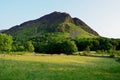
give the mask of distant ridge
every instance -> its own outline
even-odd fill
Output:
[[[9,34],[16,38],[18,37],[21,38],[29,38],[38,36],[45,33],[68,33],[68,36],[66,37],[71,37],[73,38],[78,37],[82,38],[83,36],[83,38],[99,36],[99,34],[91,28],[88,25],[78,18],[72,18],[68,13],[62,12],[58,12],[54,11],[56,12],[51,13],[37,19],[28,21],[10,28],[10,29],[3,31],[1,32],[8,34]],[[70,35],[74,35],[75,36],[70,36]]]
[[[1,33],[6,31],[8,29],[3,29],[5,30],[0,30]]]
[[[99,34],[91,28],[85,23],[81,20],[77,18],[73,18],[74,24],[78,26],[82,26],[80,27],[89,33],[93,34],[94,35],[99,36]]]

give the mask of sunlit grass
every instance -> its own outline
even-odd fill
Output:
[[[44,62],[59,63],[64,64],[69,63],[73,63],[71,62],[76,63],[86,63],[88,61],[92,61],[96,60],[94,61],[99,60],[99,58],[95,58],[82,56],[80,57],[81,56],[77,56],[69,55],[71,56],[63,55],[41,55],[43,56],[39,55],[5,55],[0,58],[2,58],[7,60],[11,60],[26,61],[31,61],[40,62]]]
[[[116,62],[114,59],[108,58],[91,57],[79,56],[74,56],[68,55],[70,56],[64,55],[1,55],[0,58],[0,80],[119,80],[120,72],[120,63]]]

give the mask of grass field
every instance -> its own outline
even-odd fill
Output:
[[[57,55],[41,55],[43,56],[37,55],[38,56],[32,55],[0,55],[0,80],[120,80],[120,63],[116,62],[115,59],[111,58],[90,57],[80,56],[75,56]]]

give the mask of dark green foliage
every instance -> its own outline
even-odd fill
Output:
[[[119,58],[115,61],[118,61],[120,64],[120,58]]]
[[[89,47],[90,50],[93,51],[101,50],[105,51],[108,50],[106,51],[112,50],[110,49],[116,50],[116,46],[118,49],[119,44],[118,46],[118,41],[116,40],[113,41],[113,39],[104,38],[100,37],[102,38],[93,38],[89,39],[91,38],[87,39],[76,39],[74,40],[77,46],[79,51],[83,51],[87,49]]]
[[[91,42],[92,46],[91,44],[91,50],[94,51],[99,50],[100,44],[100,43],[97,39],[93,39]]]
[[[108,57],[113,58],[116,56],[113,54],[112,54]]]
[[[65,38],[63,37],[59,38],[55,36],[56,35],[51,33],[49,34],[45,34],[43,37],[43,35],[39,37],[36,37],[29,39],[32,40],[33,44],[35,48],[35,52],[43,53],[54,54],[58,54],[63,53],[68,54],[72,54],[72,53],[77,51],[77,49],[80,51],[86,51],[86,53],[89,53],[91,51],[104,51],[102,52],[106,51],[109,52],[110,50],[114,50],[112,51],[117,50],[112,48],[119,46],[118,43],[118,41],[116,40],[113,41],[113,39],[104,38],[100,37],[102,38],[89,38],[75,39]],[[52,35],[52,36],[49,35],[53,34]],[[25,48],[26,50],[26,47]],[[111,55],[111,52],[110,53]]]
[[[116,50],[120,50],[120,39],[117,39],[116,41],[117,43]]]
[[[90,39],[76,39],[75,41],[79,51],[82,51],[87,50],[85,49],[89,46],[90,48],[91,44]]]
[[[85,51],[88,53],[90,53],[90,48],[91,47],[87,46]]]
[[[75,45],[74,41],[66,40],[58,40],[52,39],[47,42],[42,42],[34,43],[35,48],[35,52],[43,53],[54,54],[61,54],[59,53],[71,54],[77,51],[78,51],[77,48],[76,43]]]
[[[47,44],[43,42],[34,42],[34,45],[33,43],[35,50],[33,51],[40,53],[45,53],[47,49],[46,50]]]
[[[61,43],[59,42],[53,41],[51,41],[47,44],[46,49],[46,53],[53,54],[60,54],[62,49],[61,47]]]
[[[25,47],[22,45],[13,45],[12,47],[12,51],[15,52],[19,52],[26,51]]]
[[[113,50],[117,50],[116,49],[119,44],[118,40],[116,39],[111,39],[111,43],[113,47]]]
[[[24,46],[26,50],[26,51],[33,52],[34,51],[34,47],[31,41],[27,41]]]
[[[25,47],[22,45],[18,46],[17,45],[16,51],[25,51]]]
[[[27,41],[17,41],[17,40],[13,42],[12,46],[12,50],[13,52],[26,51],[25,46],[24,46]]]
[[[77,52],[78,50],[78,49],[75,43],[73,42],[75,41],[71,41],[67,40],[65,41],[63,41],[61,45],[63,52],[64,53],[68,54],[72,54],[73,52]]]
[[[110,50],[112,48],[112,44],[111,44],[109,39],[104,38],[100,38],[98,39],[99,43],[100,47],[99,45],[99,50]]]
[[[5,51],[9,52],[11,50],[12,46],[12,41],[13,43],[12,36],[4,34],[1,34],[0,32],[0,51],[4,52]]]
[[[34,47],[31,41],[15,41],[13,42],[12,51],[16,52],[23,51],[33,52],[34,51]]]

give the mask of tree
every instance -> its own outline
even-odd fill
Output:
[[[99,50],[100,43],[99,42],[97,39],[92,39],[91,43],[92,45],[90,47],[91,51],[95,51]]]
[[[111,39],[111,43],[113,47],[113,50],[117,50],[116,49],[119,44],[116,38],[116,41],[115,39]]]
[[[91,45],[91,40],[89,39],[76,39],[75,42],[77,46],[79,51],[85,51],[88,46],[91,47],[92,43]]]
[[[57,54],[64,53],[68,55],[69,54],[71,54],[77,51],[78,51],[76,44],[75,45],[74,41],[67,40],[59,41],[53,40],[49,42],[48,43],[46,47],[46,53],[53,54]]]
[[[34,42],[34,45],[33,43],[35,50],[34,49],[35,52],[44,53],[46,50],[46,43],[44,42]]]
[[[61,46],[61,42],[54,40],[52,40],[48,42],[45,48],[46,48],[45,52],[49,54],[58,54],[62,53]]]
[[[120,50],[120,39],[115,40],[117,41],[118,45],[116,46],[116,50]]]
[[[31,41],[27,41],[24,46],[27,52],[28,51],[33,52],[34,51],[34,47]]]
[[[99,38],[98,40],[100,44],[99,45],[99,50],[108,50],[112,49],[113,46],[112,45],[109,39],[105,38]]]
[[[4,51],[2,52],[6,51],[8,52],[12,49],[12,45],[13,39],[12,41],[12,36],[5,34],[0,33],[0,51]]]
[[[74,41],[66,40],[61,43],[61,48],[64,54],[65,53],[68,54],[66,55],[71,54],[78,51],[78,49]]]
[[[88,53],[90,53],[90,47],[88,45],[85,51]]]

